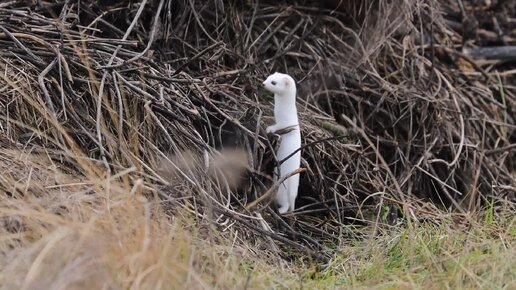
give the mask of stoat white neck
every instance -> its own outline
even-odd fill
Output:
[[[274,97],[275,104],[274,111],[275,119],[276,123],[279,128],[284,127],[292,126],[294,125],[298,125],[298,118],[296,104],[296,93],[295,89],[290,91],[283,94],[275,94]]]

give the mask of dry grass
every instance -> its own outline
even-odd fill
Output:
[[[165,216],[159,204],[147,201],[143,196],[127,194],[129,189],[114,181],[80,180],[66,175],[53,168],[51,163],[31,160],[28,156],[12,150],[1,153],[10,157],[8,162],[2,162],[2,167],[11,168],[2,175],[6,178],[15,177],[17,186],[24,189],[23,195],[16,198],[3,196],[1,202],[2,230],[0,247],[2,251],[0,284],[5,289],[104,289],[153,289],[161,287],[168,289],[242,288],[246,282],[246,272],[255,267],[264,267],[259,271],[267,274],[269,266],[282,263],[278,257],[271,256],[266,264],[264,260],[251,266],[253,260],[266,258],[249,251],[237,234],[231,230],[221,233],[211,228],[210,224],[195,221],[190,213],[178,213],[172,218]],[[109,183],[109,190],[93,195],[91,191]],[[251,281],[260,289],[271,281]],[[250,269],[240,268],[248,262]]]
[[[356,288],[516,288],[515,210],[516,190],[514,152],[516,90],[513,63],[504,61],[478,62],[458,49],[466,37],[448,26],[458,14],[457,3],[470,1],[344,1],[344,10],[328,10],[303,0],[292,6],[250,1],[149,1],[123,1],[106,5],[91,1],[33,4],[23,0],[0,4],[0,286],[7,289],[290,289],[298,287],[311,289]],[[273,185],[270,178],[275,140],[269,140],[264,131],[272,115],[269,95],[257,88],[260,80],[273,70],[286,71],[300,81],[299,108],[305,145],[298,211],[282,218],[265,202],[252,204]],[[509,44],[515,44],[508,23],[501,26]]]

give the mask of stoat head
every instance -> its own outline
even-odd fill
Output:
[[[285,95],[294,94],[295,96],[296,90],[296,85],[294,79],[290,76],[286,74],[276,72],[269,76],[263,83],[264,88],[273,93],[279,95]]]

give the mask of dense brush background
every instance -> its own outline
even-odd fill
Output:
[[[516,47],[516,5],[511,1],[426,0],[324,1],[199,1],[195,0],[87,1],[11,1],[0,2],[0,287],[4,289],[322,289],[369,287],[386,288],[467,288],[516,289],[516,57],[485,54],[490,49],[501,51]],[[265,135],[264,128],[273,122],[272,96],[259,86],[265,77],[275,71],[288,73],[298,81],[298,104],[303,140],[301,185],[295,213],[280,217],[269,202],[276,137]]]

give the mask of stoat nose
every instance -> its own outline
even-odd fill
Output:
[[[266,86],[266,82],[265,81],[262,83],[262,87],[263,85],[265,87]]]

